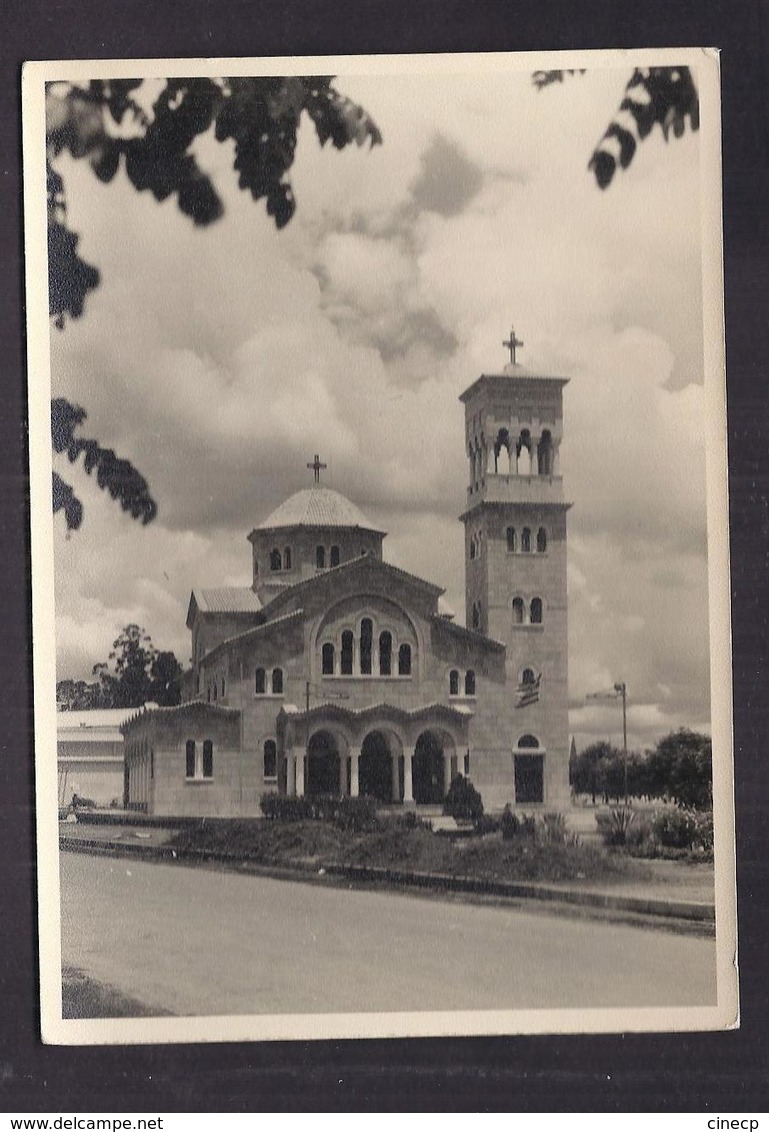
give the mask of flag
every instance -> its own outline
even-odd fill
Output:
[[[516,708],[522,708],[539,701],[540,689],[542,675],[540,672],[533,681],[523,682],[518,685],[517,691]]]

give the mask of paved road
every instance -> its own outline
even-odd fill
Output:
[[[275,880],[227,872],[64,852],[61,856],[63,961],[151,1007],[186,1015],[637,1006],[704,1005],[715,1002],[715,941],[605,922],[532,913],[515,908]]]

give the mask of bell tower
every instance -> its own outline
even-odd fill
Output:
[[[465,530],[466,626],[506,644],[507,706],[515,776],[516,802],[539,801],[555,807],[568,803],[568,675],[566,519],[570,504],[564,500],[559,451],[563,434],[563,390],[569,379],[518,364],[515,352],[523,345],[512,331],[505,345],[511,359],[499,372],[483,374],[459,397],[465,406],[465,439],[469,470],[466,509],[461,517]],[[540,777],[533,786],[529,771]]]

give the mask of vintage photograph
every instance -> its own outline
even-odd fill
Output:
[[[24,76],[24,160],[28,308],[37,818],[43,1039],[60,1044],[420,1035],[722,1029],[738,1025],[735,911],[718,55],[691,51],[28,64]]]

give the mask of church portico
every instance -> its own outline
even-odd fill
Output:
[[[288,794],[315,796],[325,794],[372,797],[384,804],[434,804],[443,800],[454,775],[463,771],[463,756],[457,753],[466,749],[469,743],[469,723],[473,713],[466,706],[450,707],[438,703],[411,712],[384,704],[358,711],[341,707],[337,704],[321,704],[303,712],[293,705],[286,705],[279,714],[278,733],[282,738],[287,766],[285,789]]]

